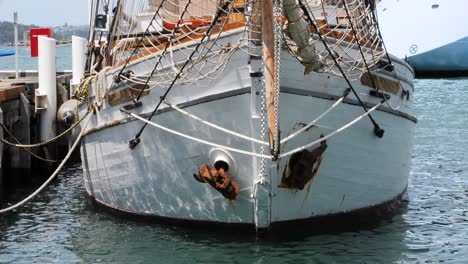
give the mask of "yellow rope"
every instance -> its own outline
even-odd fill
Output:
[[[27,152],[34,157],[42,161],[53,163],[55,163],[60,162],[57,160],[49,160],[51,159],[44,158],[30,151],[29,149],[25,148],[20,148],[23,150]],[[8,134],[18,143],[20,143],[20,141],[15,137],[11,134],[10,133],[10,132],[5,129]],[[2,122],[2,126],[4,126],[3,124]],[[3,139],[2,140],[3,142]]]
[[[80,120],[75,123],[69,128],[57,136],[53,138],[43,142],[32,144],[16,144],[8,141],[4,139],[0,140],[5,144],[21,148],[31,148],[43,146],[54,142],[69,132],[73,129],[84,120],[85,117],[89,115],[90,111],[88,111]],[[14,138],[12,134],[8,129],[2,122],[1,124],[3,128],[10,136]]]
[[[40,192],[53,180],[64,165],[68,160],[75,149],[78,145],[90,121],[89,117],[83,126],[83,128],[73,144],[65,157],[52,174],[39,188],[30,195],[21,201],[15,204],[3,209],[0,209],[0,214],[8,212],[13,210],[19,207],[34,198]]]
[[[83,80],[75,91],[73,95],[73,97],[74,97],[80,101],[84,102],[85,101],[89,101],[89,90],[91,81],[95,78],[95,75],[92,75]]]

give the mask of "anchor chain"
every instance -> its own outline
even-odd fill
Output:
[[[274,0],[273,12],[274,20],[274,79],[274,132],[273,134],[274,138],[273,143],[273,154],[276,158],[280,151],[279,110],[280,104],[280,94],[281,60],[282,34],[283,0]]]

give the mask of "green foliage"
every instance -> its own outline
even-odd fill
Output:
[[[12,22],[0,21],[0,44],[5,43],[13,43],[14,41],[14,25]],[[24,31],[28,31],[31,28],[40,27],[36,25],[30,25],[18,24],[18,39],[21,40],[23,39],[22,35]]]
[[[65,24],[64,26],[52,28],[52,37],[59,41],[66,40],[71,40],[71,36],[73,35],[81,37],[87,38],[88,34],[88,26],[72,26]],[[14,25],[12,22],[0,21],[0,45],[14,42]],[[31,28],[37,28],[42,26],[18,24],[18,40],[23,42],[23,32],[27,31]]]

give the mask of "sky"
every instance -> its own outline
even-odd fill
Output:
[[[88,25],[88,0],[0,0],[0,21],[9,21],[13,22],[13,13],[17,10],[19,23],[28,25],[33,24],[46,27],[49,26],[60,26],[66,23],[69,25]]]

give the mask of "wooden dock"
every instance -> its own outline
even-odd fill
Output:
[[[40,136],[39,128],[40,118],[40,113],[35,113],[35,91],[38,87],[38,80],[37,71],[21,72],[21,78],[15,79],[15,71],[0,71],[0,120],[1,128],[0,139],[4,139],[9,142],[25,144],[38,143]],[[50,153],[57,153],[57,144],[52,144],[46,147],[23,149],[0,142],[0,158],[3,158],[1,163],[0,172],[0,191],[3,184],[10,186],[22,186],[32,182],[41,181],[41,177],[36,173],[38,169],[46,167],[52,167],[57,164],[36,158],[41,157],[45,159],[55,159],[60,158],[55,155],[49,156]],[[61,105],[64,101],[68,99],[68,92],[65,87],[69,84],[71,76],[66,73],[57,73],[57,105]],[[61,144],[68,149],[68,143],[66,139]],[[30,172],[34,169],[34,173]],[[60,129],[64,129],[57,126]]]

